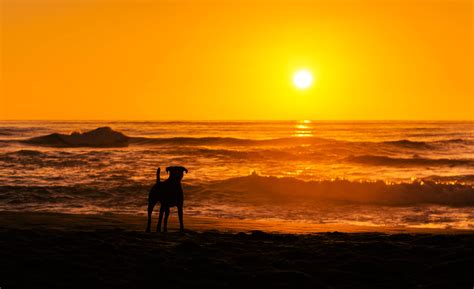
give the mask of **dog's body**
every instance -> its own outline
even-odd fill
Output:
[[[158,168],[156,182],[150,191],[148,201],[148,219],[146,231],[150,232],[152,212],[157,202],[161,203],[157,228],[157,232],[161,232],[161,225],[164,213],[164,219],[163,232],[167,232],[167,223],[170,211],[170,207],[177,207],[180,225],[180,231],[184,231],[183,212],[184,194],[181,185],[181,181],[183,177],[183,172],[188,172],[187,168],[176,166],[166,168],[167,173],[169,173],[169,178],[161,183],[160,180],[160,168]]]

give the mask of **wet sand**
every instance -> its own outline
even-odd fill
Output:
[[[144,233],[145,216],[91,215],[69,215],[45,213],[24,213],[0,212],[0,288],[142,288],[152,286],[158,288],[400,288],[472,288],[474,281],[472,270],[474,266],[474,233],[470,231],[440,230],[417,230],[402,228],[377,228],[384,232],[375,232],[373,227],[320,224],[306,224],[269,221],[220,220],[205,218],[185,218],[188,230],[183,234],[174,231],[176,220],[170,217],[171,232],[164,234]]]

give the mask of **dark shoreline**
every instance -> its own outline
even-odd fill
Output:
[[[474,265],[474,233],[381,233],[377,232],[345,233],[335,232],[304,234],[275,234],[258,231],[237,233],[212,230],[188,231],[183,234],[172,232],[167,234],[145,233],[138,229],[142,223],[124,225],[121,221],[110,218],[108,224],[103,218],[95,216],[71,216],[58,214],[20,213],[0,212],[0,287],[5,288],[142,288],[152,286],[158,288],[398,288],[471,288],[474,283],[472,272]]]

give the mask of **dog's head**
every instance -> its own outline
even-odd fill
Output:
[[[183,177],[183,172],[188,173],[188,171],[185,167],[179,166],[171,166],[166,168],[166,172],[170,174],[170,178],[181,180]]]

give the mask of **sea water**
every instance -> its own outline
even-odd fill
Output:
[[[0,121],[0,210],[21,211],[40,211],[88,214],[112,213],[145,214],[148,192],[154,182],[157,166],[162,168],[162,179],[167,178],[164,168],[173,165],[185,166],[189,171],[182,181],[185,194],[185,213],[189,215],[225,218],[290,220],[295,222],[356,224],[374,226],[396,226],[474,229],[474,122],[402,121],[302,121],[195,121],[191,122],[65,121]],[[126,146],[86,147],[78,145],[33,144],[28,139],[55,133],[85,132],[100,127],[108,127],[129,137]]]

